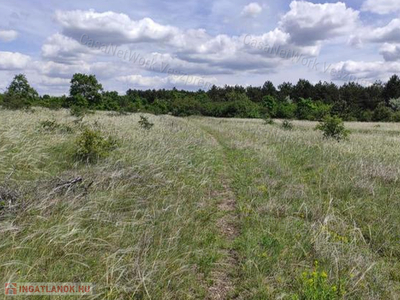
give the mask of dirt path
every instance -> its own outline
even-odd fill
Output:
[[[222,217],[218,219],[216,225],[220,232],[226,241],[226,246],[221,250],[224,258],[218,262],[216,269],[212,272],[211,277],[213,284],[209,289],[207,299],[212,300],[221,300],[234,298],[232,295],[235,286],[234,279],[237,274],[238,256],[235,250],[233,250],[233,243],[235,239],[239,234],[238,219],[236,211],[236,197],[231,188],[231,182],[227,174],[229,174],[229,163],[228,163],[224,147],[220,142],[213,134],[205,128],[201,128],[210,135],[214,143],[222,150],[224,166],[221,176],[222,191],[216,193],[215,197],[221,199],[218,205],[218,210],[222,213]]]

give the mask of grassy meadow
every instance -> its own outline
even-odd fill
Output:
[[[314,130],[317,123],[293,120],[294,130],[284,130],[279,119],[272,125],[253,119],[222,119],[199,117],[181,118],[146,115],[154,125],[149,131],[138,126],[141,114],[118,115],[107,112],[98,112],[78,120],[66,110],[53,111],[35,108],[34,112],[0,110],[0,276],[4,282],[93,282],[96,286],[96,294],[82,299],[364,299],[400,299],[400,124],[382,123],[345,123],[351,133],[347,141],[325,140],[320,132]],[[93,163],[76,158],[76,139],[85,128],[96,130],[117,141],[117,146],[104,157]],[[78,298],[65,296],[58,299]],[[49,299],[45,296],[34,299]]]

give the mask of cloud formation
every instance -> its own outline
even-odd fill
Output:
[[[83,34],[89,35],[94,40],[104,43],[110,43],[119,44],[132,43],[162,41],[170,40],[179,33],[178,29],[172,26],[165,26],[157,23],[149,18],[145,18],[138,21],[135,21],[125,14],[117,13],[110,11],[102,13],[95,12],[94,10],[85,11],[79,10],[73,11],[57,11],[55,15],[56,20],[60,23],[63,29],[63,34],[73,38],[79,40]]]
[[[362,8],[363,11],[368,11],[379,14],[388,14],[398,12],[400,12],[400,6],[398,0],[368,0],[363,3]]]
[[[298,45],[312,45],[317,42],[331,39],[343,35],[349,34],[356,28],[359,17],[359,12],[355,11],[351,8],[347,8],[345,3],[340,2],[334,3],[315,4],[310,2],[302,1],[293,1],[290,5],[290,11],[284,15],[280,22],[280,26],[284,32],[288,33],[292,42]]]
[[[31,59],[29,56],[16,52],[6,52],[0,51],[0,70],[21,70],[27,68],[29,63]]]
[[[6,42],[10,42],[14,40],[18,37],[18,32],[14,30],[1,30],[0,28],[0,41]]]
[[[11,18],[6,30],[0,28],[0,42],[9,42],[19,38],[17,43],[6,44],[0,55],[0,74],[5,78],[11,72],[25,72],[33,82],[46,91],[64,91],[72,75],[77,72],[95,74],[104,84],[112,89],[133,85],[139,87],[178,87],[196,89],[196,85],[185,81],[190,76],[194,81],[204,79],[222,85],[227,83],[260,85],[268,78],[275,82],[300,79],[345,81],[340,73],[351,73],[358,78],[383,79],[395,72],[399,73],[400,49],[400,18],[387,15],[400,11],[395,0],[366,0],[361,9],[375,14],[361,14],[349,1],[335,3],[320,1],[282,1],[271,3],[265,12],[265,5],[260,2],[218,0],[202,2],[198,0],[183,1],[178,3],[147,1],[133,6],[116,3],[102,5],[91,1],[91,9],[76,0],[63,4],[47,4],[46,14],[34,9],[34,4],[28,8],[33,12],[26,18]],[[308,62],[317,61],[334,66],[338,72],[329,73],[318,71],[302,66],[303,59]],[[17,7],[12,2],[0,3],[0,16],[11,7]],[[101,45],[114,49],[110,51],[102,51]],[[45,28],[35,35],[33,28]],[[44,17],[36,20],[37,16]]]
[[[386,43],[381,47],[380,52],[380,54],[384,57],[385,61],[400,61],[400,44],[392,44]]]
[[[252,2],[244,7],[241,14],[246,17],[255,17],[261,13],[263,9],[261,5],[260,4],[256,2]]]

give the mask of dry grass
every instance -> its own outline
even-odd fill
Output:
[[[329,286],[344,292],[345,299],[400,299],[400,247],[398,236],[400,230],[399,187],[400,166],[398,151],[400,144],[400,126],[396,124],[350,123],[345,124],[352,132],[349,140],[341,143],[324,140],[319,132],[312,130],[317,123],[294,121],[294,131],[284,131],[279,125],[264,125],[262,120],[196,118],[180,119],[168,116],[148,116],[154,127],[147,132],[138,125],[139,115],[113,116],[107,113],[98,113],[85,117],[82,125],[65,111],[37,110],[33,113],[0,111],[0,197],[4,203],[0,207],[0,274],[4,281],[29,282],[94,282],[97,287],[96,299],[205,299],[216,284],[215,273],[223,272],[219,279],[229,274],[230,296],[239,299],[305,299],[303,272],[312,271],[316,260],[326,274]],[[104,135],[116,138],[120,143],[119,147],[97,163],[85,164],[74,159],[74,140],[85,126],[101,130]],[[227,213],[235,218],[237,231],[233,239],[222,234],[217,225]],[[43,130],[39,125],[46,120],[53,120],[73,130]],[[236,202],[233,209],[225,210],[220,207],[227,198]],[[224,271],[224,263],[232,260],[232,250],[235,254],[234,264]]]

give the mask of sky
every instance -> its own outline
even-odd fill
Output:
[[[226,85],[260,86],[269,79],[276,85],[286,82],[296,83],[301,78],[315,83],[319,81],[332,81],[338,84],[354,81],[367,86],[377,80],[386,81],[391,75],[400,73],[400,0],[349,0],[344,2],[326,1],[290,1],[262,0],[258,1],[198,0],[116,0],[112,1],[92,0],[79,1],[35,0],[0,0],[0,90],[6,89],[15,74],[24,73],[33,87],[43,94],[57,95],[68,94],[70,79],[74,73],[95,74],[106,90],[115,90],[123,94],[127,89],[172,88],[195,90]]]

